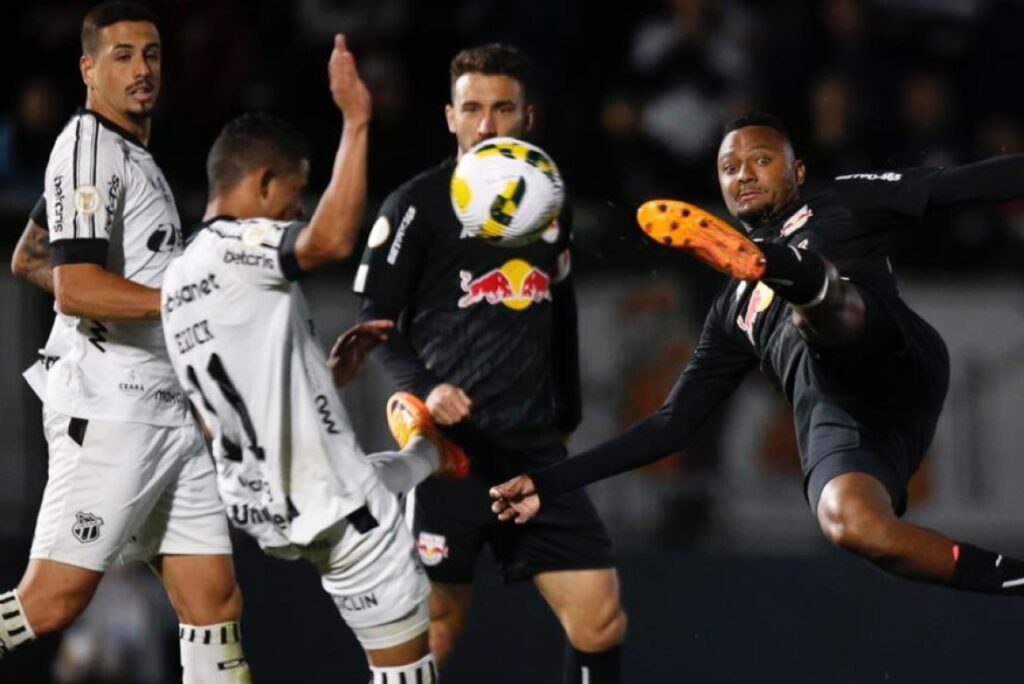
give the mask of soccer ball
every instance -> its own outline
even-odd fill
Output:
[[[462,225],[461,237],[476,237],[496,245],[513,247],[526,244],[538,238],[560,214],[564,200],[564,185],[558,168],[547,154],[535,145],[511,137],[499,137],[482,141],[465,153],[457,165],[451,180],[450,191],[452,206]]]

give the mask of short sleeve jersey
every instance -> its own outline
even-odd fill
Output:
[[[104,266],[108,271],[145,286],[160,288],[167,265],[181,249],[180,223],[174,200],[161,170],[139,139],[93,112],[80,109],[57,138],[47,167],[44,190],[53,265],[92,263]],[[171,426],[188,424],[191,420],[167,356],[159,321],[110,321],[73,318],[74,334],[69,337],[70,347],[54,365],[47,377],[47,402],[58,411],[78,417]]]

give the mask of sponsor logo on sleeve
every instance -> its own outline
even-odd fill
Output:
[[[897,182],[901,180],[903,174],[895,172],[886,172],[884,173],[859,173],[837,176],[836,175],[835,180],[862,180],[875,181],[877,180],[889,182]]]
[[[54,188],[54,210],[55,216],[51,217],[51,225],[55,233],[59,233],[63,231],[63,224],[65,196],[63,188],[63,178],[60,174],[53,178]]]
[[[416,216],[416,210],[415,206],[410,206],[404,215],[397,229],[396,234],[387,258],[387,263],[394,265],[397,261],[407,229]]]

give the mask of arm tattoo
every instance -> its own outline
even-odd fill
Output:
[[[53,270],[50,254],[50,241],[48,231],[31,221],[23,233],[15,250],[16,273],[26,281],[48,292],[53,293]]]

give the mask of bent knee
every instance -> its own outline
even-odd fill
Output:
[[[616,602],[584,619],[567,620],[564,625],[568,640],[576,650],[589,653],[596,653],[615,647],[624,641],[628,623],[627,617],[621,606]]]
[[[828,541],[841,548],[873,559],[879,559],[884,554],[885,540],[888,536],[890,524],[896,518],[891,514],[887,515],[877,512],[855,500],[840,501],[823,499],[819,506],[818,519],[821,530]]]

